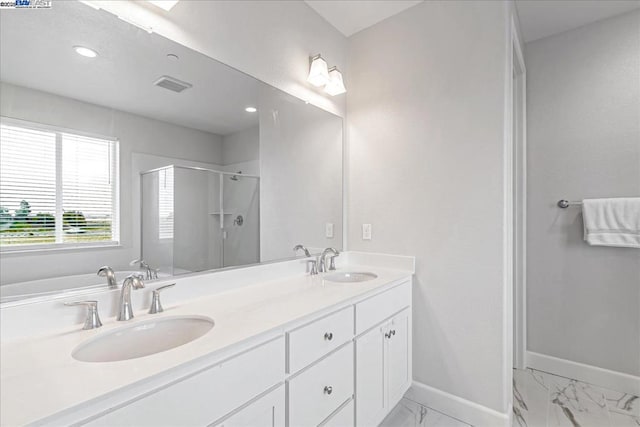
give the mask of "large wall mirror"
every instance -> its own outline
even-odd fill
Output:
[[[150,279],[291,258],[295,244],[302,243],[312,250],[327,247],[342,248],[342,119],[168,39],[136,27],[103,10],[96,10],[79,2],[56,2],[53,8],[32,13],[19,10],[4,10],[0,16],[0,290],[4,302],[29,297],[92,290],[106,285],[105,279],[95,274],[103,264],[112,267],[119,281],[135,270],[149,275]]]

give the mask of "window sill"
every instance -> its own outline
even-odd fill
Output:
[[[61,244],[55,247],[41,247],[13,249],[0,248],[0,255],[1,257],[16,255],[43,255],[87,250],[116,249],[124,248],[120,242],[108,242],[110,243],[80,245],[76,244]]]

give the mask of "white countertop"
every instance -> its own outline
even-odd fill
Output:
[[[215,352],[220,352],[270,331],[283,330],[285,326],[313,314],[374,293],[388,285],[410,277],[411,271],[387,269],[368,266],[349,266],[348,271],[371,271],[379,276],[371,281],[356,283],[336,283],[322,280],[321,276],[302,275],[281,280],[273,280],[195,299],[175,305],[166,304],[164,313],[149,316],[146,311],[136,312],[136,317],[128,322],[117,322],[112,318],[103,319],[104,327],[83,332],[77,324],[60,332],[39,337],[2,343],[0,357],[0,372],[1,398],[0,425],[9,426],[28,424],[68,409]],[[176,315],[197,315],[209,317],[215,321],[215,327],[202,337],[179,347],[141,358],[115,362],[92,363],[77,361],[71,355],[73,349],[87,339],[123,326],[160,317]]]

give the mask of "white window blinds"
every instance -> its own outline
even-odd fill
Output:
[[[158,182],[159,186],[158,191],[159,196],[158,199],[159,226],[158,230],[159,234],[159,239],[171,239],[175,236],[173,235],[174,227],[174,167],[170,167],[165,169],[160,170],[158,176]]]
[[[0,246],[2,250],[34,249],[64,246],[113,244],[118,242],[118,142],[114,140],[92,137],[30,123],[9,121],[3,118],[0,124]]]

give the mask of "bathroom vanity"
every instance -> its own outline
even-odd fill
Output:
[[[342,282],[326,280],[334,271],[311,276],[304,272],[305,259],[181,278],[174,288],[163,295],[165,312],[147,315],[145,295],[135,291],[136,318],[121,323],[104,315],[104,327],[82,331],[80,323],[61,329],[37,332],[37,327],[27,328],[33,336],[26,340],[18,338],[2,342],[2,425],[78,425],[101,426],[135,425],[228,426],[377,426],[411,385],[411,289],[414,258],[345,253],[338,259],[338,272],[373,272],[377,277],[357,282]],[[142,357],[120,360],[129,356],[125,349],[104,350],[103,361],[79,361],[78,350],[95,341],[135,328],[142,332],[179,319],[211,319],[214,326],[197,339],[171,349]],[[3,322],[27,318],[40,310],[39,318],[61,306],[60,300],[2,308]],[[113,296],[106,295],[99,303],[113,301]],[[233,282],[247,285],[230,288]]]

